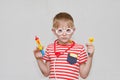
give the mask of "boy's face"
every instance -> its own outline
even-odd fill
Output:
[[[72,28],[68,26],[68,22],[66,21],[61,21],[60,20],[59,25],[57,29],[52,29],[53,33],[57,36],[58,40],[62,43],[68,43],[72,36],[75,30],[75,28]]]

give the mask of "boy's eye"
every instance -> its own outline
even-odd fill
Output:
[[[58,32],[62,32],[62,29],[59,29]]]
[[[68,34],[72,33],[72,29],[68,28],[67,30],[66,28],[66,31]]]
[[[62,33],[62,29],[58,29],[58,33]]]
[[[58,34],[62,34],[63,30],[61,29],[57,29],[56,32]]]
[[[71,29],[68,29],[65,31],[70,32],[71,32]]]

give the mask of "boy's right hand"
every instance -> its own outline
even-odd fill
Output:
[[[36,59],[41,59],[42,57],[42,55],[39,49],[37,47],[34,51],[34,55]]]

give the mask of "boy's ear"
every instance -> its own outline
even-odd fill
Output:
[[[71,34],[75,34],[74,33],[76,29],[77,28],[73,28],[73,33]]]
[[[77,28],[73,28],[73,33],[76,29]]]
[[[51,31],[56,35],[55,31],[56,30],[52,28]]]
[[[54,32],[56,31],[52,28],[51,31]]]

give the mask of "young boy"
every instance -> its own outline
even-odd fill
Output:
[[[90,71],[92,63],[92,60],[94,52],[94,46],[90,43],[86,43],[87,51],[86,53],[84,46],[80,44],[75,43],[71,38],[74,32],[75,32],[75,28],[73,19],[71,15],[67,13],[63,12],[61,12],[56,15],[53,20],[53,26],[52,31],[57,38],[57,40],[53,41],[55,42],[47,46],[46,52],[44,56],[41,55],[39,50],[37,49],[34,50],[34,55],[36,58],[38,62],[38,65],[40,69],[44,76],[49,76],[49,79],[56,80],[78,80],[79,76],[85,79],[88,75]],[[91,53],[88,56],[87,53]],[[44,59],[45,61],[45,62],[43,61]]]

